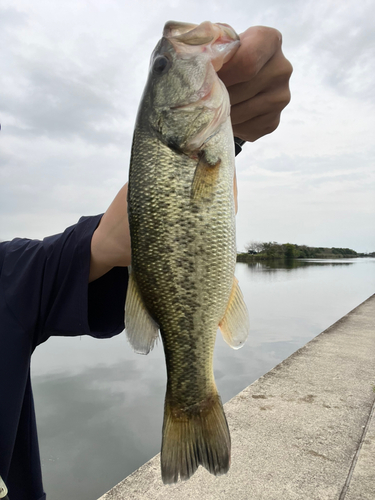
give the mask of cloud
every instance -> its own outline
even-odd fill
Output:
[[[374,98],[375,76],[372,62],[375,57],[375,33],[373,27],[373,3],[369,1],[363,1],[354,8],[353,4],[343,3],[339,5],[335,2],[331,7],[329,14],[329,22],[325,21],[326,26],[330,28],[324,30],[324,35],[318,38],[312,48],[317,53],[321,55],[322,74],[325,81],[339,92],[348,95],[354,95],[361,99],[369,100]],[[337,22],[332,22],[333,18]]]
[[[237,160],[240,193],[239,240],[259,239],[266,226],[268,238],[283,240],[305,225],[313,229],[314,238],[327,238],[326,228],[341,224],[340,214],[348,215],[348,206],[351,211],[350,222],[339,246],[357,246],[351,237],[372,220],[370,195],[373,184],[374,151],[372,133],[375,126],[373,93],[375,72],[371,65],[374,49],[371,2],[307,2],[267,0],[261,4],[255,1],[226,3],[220,0],[211,0],[203,4],[195,0],[188,5],[176,0],[160,1],[156,10],[151,0],[142,0],[139,5],[116,2],[67,2],[60,5],[44,0],[32,5],[27,0],[17,0],[1,10],[0,42],[3,49],[0,67],[1,152],[0,157],[0,239],[21,235],[39,237],[59,231],[83,214],[103,212],[127,177],[132,134],[138,105],[147,76],[149,57],[167,19],[196,22],[206,19],[226,21],[240,31],[253,24],[276,26],[282,33],[284,51],[293,63],[294,73],[291,81],[292,101],[283,113],[280,126],[277,131],[253,144],[247,144]],[[260,234],[249,234],[247,222],[241,220],[241,213],[256,208]],[[370,232],[362,230],[361,241],[370,240]],[[329,211],[331,219],[324,219],[324,211]],[[279,225],[278,217],[289,223]],[[293,232],[293,224],[300,226]]]
[[[5,116],[2,128],[17,136],[35,135],[46,136],[60,140],[77,136],[95,144],[100,144],[120,141],[120,128],[123,121],[124,110],[117,107],[109,89],[114,88],[117,75],[115,71],[109,71],[108,64],[103,67],[83,67],[68,59],[56,58],[54,51],[48,48],[41,48],[31,54],[20,54],[14,49],[12,61],[12,72],[8,72],[7,81],[3,82],[3,90],[0,100],[1,109]]]
[[[246,145],[243,152],[244,156],[237,161],[240,173],[238,177],[239,197],[239,212],[237,218],[238,249],[242,249],[249,240],[290,242],[315,246],[346,246],[356,250],[366,252],[375,247],[375,234],[367,229],[374,224],[375,200],[373,194],[375,190],[374,150],[360,154],[300,155],[282,155],[269,158],[260,150],[262,154],[258,155],[257,151],[251,152],[251,145]],[[241,168],[245,163],[247,168]]]
[[[3,33],[6,30],[12,30],[19,27],[24,26],[27,22],[28,17],[25,12],[20,11],[10,6],[5,8],[0,6],[0,29]]]

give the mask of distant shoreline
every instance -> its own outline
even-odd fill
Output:
[[[263,242],[252,241],[245,247],[247,252],[238,253],[237,258],[237,262],[247,262],[257,260],[277,260],[310,259],[335,259],[363,257],[375,257],[375,252],[363,253],[359,253],[352,249],[339,247],[313,247],[305,245],[299,245],[291,243]]]
[[[357,255],[327,255],[322,256],[310,257],[292,257],[287,258],[283,256],[271,257],[264,254],[250,254],[246,252],[237,254],[237,262],[241,262],[245,263],[250,262],[255,262],[259,261],[263,262],[272,261],[283,261],[288,260],[299,261],[312,259],[327,260],[349,259],[364,258],[374,258],[374,255],[359,254]]]

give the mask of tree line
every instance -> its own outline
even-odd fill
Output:
[[[375,256],[375,251],[370,254],[357,253],[356,251],[349,248],[338,248],[334,247],[330,248],[324,247],[312,247],[305,245],[300,245],[288,243],[282,244],[275,242],[263,242],[251,241],[246,247],[247,252],[238,254],[238,261],[249,259],[250,255],[260,259],[278,259],[313,258],[341,258],[356,257]]]

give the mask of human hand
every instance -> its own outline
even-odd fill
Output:
[[[289,79],[292,73],[292,66],[283,54],[281,49],[282,39],[281,33],[272,28],[258,26],[247,29],[244,33],[240,34],[241,46],[235,54],[223,67],[218,73],[228,90],[231,103],[231,117],[234,135],[246,141],[254,142],[261,137],[274,131],[279,125],[281,112],[290,101]]]

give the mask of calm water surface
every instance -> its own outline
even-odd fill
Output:
[[[160,343],[148,356],[140,356],[133,353],[123,334],[112,339],[99,340],[88,337],[68,338],[52,338],[36,350],[32,362],[33,382],[45,487],[49,500],[95,500],[153,456],[160,451],[161,434],[166,375],[163,351]],[[245,346],[237,351],[231,350],[218,333],[215,351],[215,378],[224,403],[366,299],[375,292],[375,259],[330,260],[293,261],[289,264],[237,264],[236,272],[249,309],[251,324],[251,334]]]

